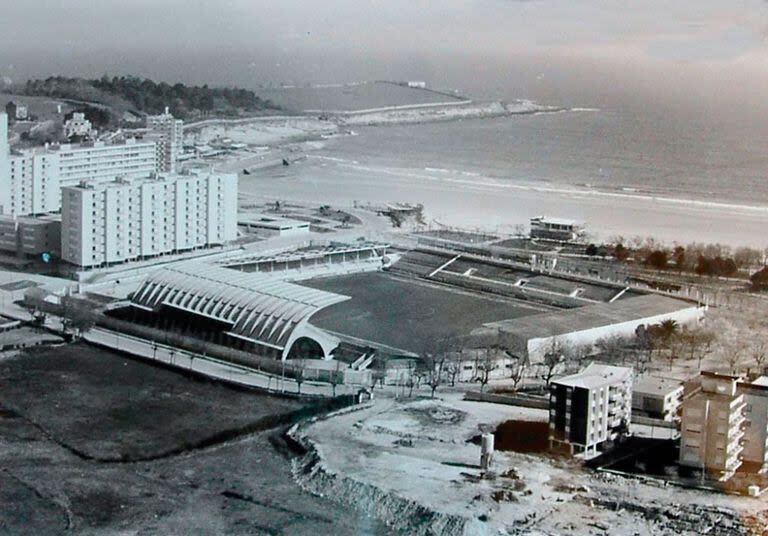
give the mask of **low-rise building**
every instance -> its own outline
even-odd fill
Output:
[[[306,221],[292,219],[275,216],[263,215],[259,215],[253,217],[242,219],[238,222],[238,225],[249,231],[255,231],[273,236],[292,236],[302,234],[308,234],[310,231],[310,223]]]
[[[679,412],[682,401],[684,388],[682,383],[678,380],[648,375],[636,377],[633,387],[632,400],[632,408],[634,413],[671,422],[679,420]]]
[[[681,418],[681,438],[679,460],[680,465],[702,470],[721,481],[729,479],[742,464],[742,458],[746,404],[744,394],[739,391],[738,384],[741,377],[710,372],[703,372],[695,379],[686,383]]]
[[[606,442],[617,440],[629,434],[629,424],[631,420],[633,372],[631,368],[611,366],[592,363],[579,373],[561,378],[552,382],[550,389],[549,438],[551,448],[566,448],[571,454],[583,453],[585,457],[592,457],[598,454],[598,448],[604,447]]]
[[[553,218],[542,216],[531,218],[530,223],[530,238],[566,241],[573,241],[579,239],[584,233],[584,227],[583,223],[575,220],[559,218]]]
[[[84,113],[74,112],[71,118],[64,122],[63,128],[65,137],[70,138],[74,136],[83,137],[96,137],[96,132],[92,127],[91,122],[86,118]]]
[[[97,267],[164,254],[223,244],[237,238],[237,176],[233,174],[218,174],[203,172],[188,173],[177,175],[155,175],[147,179],[119,179],[112,182],[84,182],[77,186],[62,187],[62,258],[69,263],[82,267]]]
[[[55,215],[49,215],[40,218],[26,217],[0,216],[0,251],[16,254],[23,257],[39,257],[44,254],[57,257],[60,253],[61,235],[61,219]]]
[[[11,101],[6,104],[5,109],[6,112],[11,119],[18,120],[28,120],[28,109],[26,105],[22,103],[15,101]]]

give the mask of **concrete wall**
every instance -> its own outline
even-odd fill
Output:
[[[693,306],[673,312],[620,323],[607,325],[560,335],[554,335],[550,337],[533,338],[528,340],[527,345],[528,357],[532,363],[542,362],[545,354],[552,344],[553,339],[559,339],[563,345],[578,347],[587,346],[591,348],[598,340],[614,337],[623,337],[627,338],[634,337],[636,329],[642,325],[650,326],[668,320],[673,320],[682,325],[692,324],[702,319],[704,315],[705,309],[697,306]]]

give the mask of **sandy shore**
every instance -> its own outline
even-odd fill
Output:
[[[668,243],[704,242],[764,248],[768,245],[764,230],[768,227],[768,206],[692,200],[627,191],[604,191],[552,183],[500,180],[472,170],[397,167],[381,163],[371,164],[361,154],[360,159],[340,158],[334,148],[353,132],[346,127],[356,125],[400,123],[437,121],[451,118],[440,114],[450,109],[452,113],[488,114],[539,113],[536,103],[522,101],[514,104],[489,103],[447,107],[408,107],[402,110],[349,114],[323,120],[307,116],[263,118],[248,122],[218,122],[197,128],[187,135],[187,140],[206,143],[225,138],[250,145],[252,152],[213,162],[218,170],[237,173],[248,167],[253,173],[240,176],[240,192],[267,200],[276,199],[350,206],[355,203],[423,202],[429,221],[493,232],[510,232],[533,217],[541,214],[583,220],[595,241],[620,236],[627,238],[651,236]],[[284,157],[295,163],[287,167],[279,165]]]
[[[610,192],[597,192],[579,188],[492,180],[479,175],[435,169],[422,170],[368,165],[363,162],[334,158],[328,150],[309,155],[307,160],[291,166],[241,177],[240,190],[267,199],[279,199],[310,202],[327,202],[339,205],[404,201],[424,204],[428,219],[443,224],[474,228],[494,232],[511,232],[517,224],[526,224],[531,217],[543,214],[584,220],[594,239],[605,239],[618,235],[626,237],[651,236],[669,243],[716,242],[737,246],[766,247],[765,230],[768,226],[768,207],[710,203]]]

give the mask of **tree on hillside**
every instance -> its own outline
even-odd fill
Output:
[[[686,255],[686,251],[684,247],[679,245],[674,248],[673,253],[673,260],[675,264],[676,269],[680,272],[685,269]]]

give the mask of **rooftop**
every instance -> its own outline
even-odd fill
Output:
[[[682,382],[674,378],[670,378],[647,375],[635,377],[633,388],[633,393],[650,394],[657,394],[664,395],[683,388]]]
[[[611,385],[625,381],[631,378],[633,373],[631,368],[606,365],[602,364],[590,363],[587,367],[578,373],[554,380],[553,383],[560,385],[590,389],[598,388]]]

